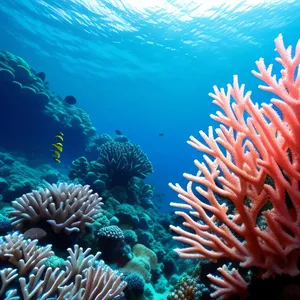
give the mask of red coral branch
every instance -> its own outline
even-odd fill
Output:
[[[191,136],[188,143],[204,154],[204,162],[194,161],[199,171],[196,175],[183,174],[189,182],[185,191],[179,184],[169,186],[177,192],[184,203],[170,203],[181,210],[175,213],[185,218],[183,225],[188,229],[172,226],[170,228],[180,236],[174,239],[185,243],[189,247],[176,250],[182,258],[208,258],[214,260],[225,258],[239,261],[241,266],[246,267],[256,266],[261,269],[263,278],[282,273],[293,275],[300,273],[297,267],[297,261],[300,251],[300,134],[300,73],[299,69],[300,59],[300,41],[297,45],[293,58],[290,46],[285,49],[281,35],[274,41],[280,57],[275,60],[283,66],[279,80],[272,73],[273,66],[266,67],[263,58],[257,61],[258,72],[252,71],[254,75],[266,83],[266,86],[259,86],[259,88],[277,95],[280,99],[272,99],[270,104],[256,105],[251,99],[251,92],[245,93],[245,85],[239,85],[237,76],[234,76],[233,85],[227,85],[227,91],[214,87],[214,93],[210,94],[215,104],[222,110],[210,117],[221,124],[214,132],[210,126],[208,135],[200,131],[203,142]],[[188,212],[180,211],[187,208]]]
[[[212,282],[212,286],[216,291],[210,294],[212,298],[225,299],[230,299],[230,297],[236,294],[240,295],[240,299],[246,299],[246,292],[248,284],[239,273],[238,271],[234,269],[230,271],[226,265],[223,266],[217,269],[221,274],[224,277],[222,278],[209,274],[208,277]]]

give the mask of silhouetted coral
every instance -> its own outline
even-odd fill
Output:
[[[135,176],[139,178],[145,178],[148,174],[153,173],[152,165],[145,153],[141,150],[140,146],[129,143],[115,142],[107,142],[99,148],[99,157],[98,161],[106,167],[106,170],[114,185],[126,185],[131,178]]]
[[[130,299],[136,299],[136,298],[144,293],[145,286],[145,282],[143,278],[139,275],[136,273],[130,273],[132,274],[128,274],[124,279],[127,283],[127,284],[126,288],[124,292],[126,296]]]

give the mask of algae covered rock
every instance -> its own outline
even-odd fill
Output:
[[[68,178],[64,175],[56,171],[51,165],[45,164],[41,164],[37,165],[33,164],[30,164],[28,160],[20,156],[10,154],[4,151],[0,152],[0,199],[7,203],[17,198],[22,196],[23,194],[28,193],[40,186],[43,182],[45,180],[50,183],[55,183],[60,180],[66,181]]]

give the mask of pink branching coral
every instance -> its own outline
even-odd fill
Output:
[[[92,222],[95,216],[101,213],[102,198],[100,198],[98,194],[93,192],[88,185],[84,186],[64,183],[60,183],[59,185],[52,185],[48,184],[46,188],[26,194],[11,203],[15,210],[11,212],[10,219],[13,226],[18,229],[22,229],[26,223],[32,224],[36,224],[44,221],[51,225],[52,229],[56,233],[63,231],[67,234],[75,232],[83,231],[86,225]]]
[[[239,261],[242,267],[259,267],[263,279],[276,274],[287,274],[294,276],[300,273],[296,263],[300,253],[300,130],[300,40],[297,45],[293,57],[291,47],[285,48],[281,34],[275,40],[276,49],[280,56],[275,60],[282,65],[281,76],[277,81],[276,75],[272,75],[272,64],[267,68],[262,58],[256,62],[258,71],[251,72],[267,85],[258,87],[277,96],[269,105],[265,103],[260,106],[251,102],[251,92],[244,93],[245,85],[239,85],[237,76],[234,76],[233,85],[227,85],[227,91],[214,87],[214,93],[210,94],[214,102],[221,110],[210,117],[221,124],[214,132],[210,126],[208,135],[200,131],[204,143],[191,136],[189,144],[204,154],[202,163],[195,159],[195,164],[199,171],[196,175],[184,174],[185,178],[189,180],[186,190],[179,185],[170,184],[171,188],[176,191],[185,203],[170,203],[174,206],[181,209],[175,213],[184,218],[184,225],[188,230],[173,226],[170,227],[180,236],[175,237],[176,240],[186,243],[189,247],[175,250],[183,258],[208,258],[214,261],[223,258]],[[232,212],[229,207],[235,208]]]
[[[232,269],[234,270],[230,270],[226,265],[222,265],[224,266],[218,268],[219,273],[224,277],[222,278],[209,274],[208,277],[211,280],[212,286],[215,290],[211,295],[212,298],[226,299],[233,295],[238,294],[240,297],[240,299],[245,299],[246,295],[246,291],[248,286],[248,284],[243,277],[239,274],[238,270]]]

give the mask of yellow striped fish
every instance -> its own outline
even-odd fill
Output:
[[[58,141],[52,145],[54,149],[51,150],[52,153],[53,151],[54,157],[53,155],[53,160],[59,163],[61,162],[60,159],[61,154],[60,154],[63,150],[63,148],[64,134],[61,132],[54,137],[56,137]]]

